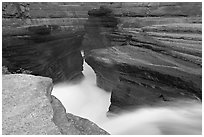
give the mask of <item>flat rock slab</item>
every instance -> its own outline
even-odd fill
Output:
[[[38,77],[30,75],[18,74],[19,75],[14,74],[10,75],[3,75],[2,98],[2,104],[3,102],[2,109],[2,133],[5,135],[11,134],[10,135],[36,134],[34,135],[43,134],[57,134],[55,135],[61,134],[58,128],[52,120],[53,116],[53,110],[47,95],[51,95],[52,81],[50,78]]]
[[[8,75],[3,75],[2,92],[2,134],[5,135],[58,135],[62,134],[67,135],[100,135],[104,134],[106,135],[110,133],[108,133],[89,120],[78,117],[71,114],[67,113],[64,107],[59,100],[55,97],[51,95],[52,87],[53,87],[52,80],[49,78],[43,77],[24,74],[10,74]]]

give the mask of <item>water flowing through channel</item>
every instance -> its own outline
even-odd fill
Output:
[[[55,85],[52,94],[58,98],[62,103],[66,109],[66,112],[69,113],[86,118],[94,122],[99,126],[111,134],[120,135],[125,134],[127,135],[136,134],[134,135],[141,134],[157,135],[162,134],[202,134],[202,104],[198,102],[192,101],[181,101],[175,102],[168,106],[164,107],[142,108],[128,113],[122,114],[118,116],[109,118],[106,115],[110,102],[111,93],[105,91],[101,89],[96,86],[96,77],[94,72],[91,67],[84,63],[84,72],[85,78],[79,83],[71,84],[63,83]]]

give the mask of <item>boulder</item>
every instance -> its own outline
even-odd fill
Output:
[[[24,74],[6,74],[8,75],[3,75],[2,80],[2,134],[5,135],[59,135],[64,134],[69,135],[96,134],[94,135],[101,134],[109,134],[100,128],[95,124],[85,119],[75,116],[71,114],[67,113],[65,109],[59,100],[55,97],[51,95],[52,87],[53,87],[52,80],[49,78],[43,77]]]
[[[9,75],[3,75],[2,82],[2,120],[2,133],[5,135],[11,134],[10,135],[34,134],[61,134],[59,130],[52,120],[53,116],[53,110],[51,104],[50,105],[51,100],[50,96],[52,87],[52,80],[48,78],[38,77],[22,74],[11,74]]]

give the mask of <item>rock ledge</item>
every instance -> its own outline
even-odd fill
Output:
[[[55,97],[51,95],[52,87],[53,87],[52,80],[49,78],[24,74],[11,74],[7,75],[3,75],[2,80],[2,134],[5,135],[58,135],[62,134],[77,135],[93,135],[109,134],[100,128],[95,124],[87,120],[71,114],[67,113],[65,109],[59,100]]]

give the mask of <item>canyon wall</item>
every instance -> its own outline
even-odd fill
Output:
[[[85,51],[85,60],[95,71],[97,78],[97,85],[107,91],[112,92],[111,99],[111,104],[109,111],[115,113],[141,106],[160,104],[167,104],[178,99],[192,99],[201,101],[202,97],[202,3],[185,3],[165,2],[145,3],[141,2],[137,3],[85,3],[81,2],[41,3],[36,2],[32,3],[2,3],[3,7],[2,11],[3,15],[2,26],[2,62],[6,73],[28,73],[52,78],[54,82],[58,82],[72,79],[78,76],[82,76],[83,64],[83,59],[80,53],[81,49]],[[36,84],[41,87],[36,89],[35,82],[42,78],[29,75],[17,74],[3,76],[3,134],[109,134],[102,130],[91,122],[75,116],[71,114],[67,114],[60,102],[54,97],[50,95],[51,89],[51,79],[45,78],[46,84]],[[28,129],[30,124],[33,130]],[[34,122],[29,119],[35,118]],[[57,119],[58,116],[64,119]],[[46,122],[39,125],[39,122]]]
[[[82,72],[83,68],[83,59],[81,55],[81,50],[89,50],[96,48],[108,47],[109,41],[106,36],[109,32],[113,31],[115,23],[117,19],[108,12],[110,11],[104,8],[98,10],[105,13],[102,19],[93,13],[88,14],[88,10],[91,10],[98,3],[92,4],[86,4],[81,7],[80,3],[8,3],[3,3],[3,42],[3,66],[6,66],[10,72],[15,73],[24,73],[24,72],[36,75],[44,76],[52,78],[55,82],[59,82],[72,79],[78,76],[83,76]]]
[[[167,104],[176,100],[185,99],[191,99],[201,101],[202,97],[202,12],[202,3],[122,3],[122,4],[115,5],[113,9],[115,16],[120,17],[121,23],[118,31],[113,33],[114,37],[111,42],[114,47],[92,50],[89,55],[86,56],[86,61],[94,70],[97,76],[97,85],[107,91],[112,92],[111,99],[110,112],[115,113],[133,109],[144,106],[163,105]]]
[[[112,2],[108,3],[98,2],[42,2],[20,3],[4,2],[2,5],[2,29],[3,64],[13,73],[23,73],[23,72],[50,77],[55,81],[59,81],[70,80],[77,76],[82,76],[82,58],[80,54],[80,50],[88,50],[96,48],[107,47],[111,46],[109,37],[104,36],[104,33],[109,34],[113,31],[110,26],[115,24],[120,28],[132,29],[129,31],[142,30],[147,32],[153,37],[172,46],[171,41],[177,45],[171,48],[177,48],[181,42],[185,42],[189,47],[191,43],[198,45],[201,44],[199,35],[185,34],[185,36],[166,34],[164,35],[158,32],[176,32],[178,31],[182,33],[188,31],[201,34],[200,30],[202,21],[201,16],[201,4],[196,2],[194,3],[181,3],[169,2],[161,3],[157,2],[153,3],[149,2],[129,3]],[[110,8],[113,12],[108,18],[94,15],[89,14],[90,9],[98,8],[102,6]],[[117,18],[121,22],[116,22],[114,18]],[[111,35],[117,39],[122,39],[115,37],[118,35]],[[192,53],[190,47],[187,52]],[[190,26],[188,25],[193,23],[194,27]],[[197,50],[195,54],[201,54]],[[179,39],[184,39],[180,42]],[[87,27],[84,28],[85,23]]]

